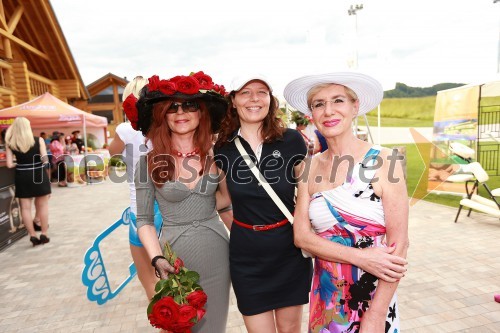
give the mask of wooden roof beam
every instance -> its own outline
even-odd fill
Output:
[[[7,29],[9,33],[13,33],[22,16],[24,12],[24,7],[22,6],[18,6],[15,10],[13,14],[8,23],[8,29]]]
[[[5,13],[3,5],[3,1],[0,1],[0,22],[1,28],[5,29],[9,29],[8,28],[5,17]]]
[[[7,31],[4,29],[0,28],[0,35],[2,35],[17,44],[31,52],[46,60],[50,59],[48,55],[39,50],[31,45],[18,38],[11,33]]]

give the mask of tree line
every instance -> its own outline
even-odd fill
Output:
[[[384,98],[411,98],[431,96],[436,96],[437,92],[443,90],[459,87],[466,84],[460,83],[442,83],[434,85],[431,87],[412,87],[399,82],[396,82],[395,89],[389,90],[384,92]]]

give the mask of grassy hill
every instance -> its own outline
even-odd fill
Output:
[[[426,96],[428,97],[410,98],[389,98],[383,100],[380,107],[381,117],[381,127],[432,127],[434,115],[436,96]],[[367,119],[371,127],[372,126],[377,126],[377,108],[367,114]],[[364,125],[365,122],[362,116],[359,120],[359,125]]]

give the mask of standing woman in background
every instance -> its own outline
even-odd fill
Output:
[[[121,154],[123,160],[126,166],[127,181],[129,186],[130,200],[130,209],[132,214],[129,225],[129,241],[132,258],[136,267],[138,277],[144,289],[149,300],[155,295],[155,285],[158,280],[153,266],[151,266],[149,257],[140,240],[137,234],[136,215],[137,215],[136,194],[134,179],[134,175],[137,163],[142,155],[146,154],[148,149],[145,143],[145,138],[141,132],[135,129],[137,120],[132,112],[130,112],[131,108],[135,108],[135,103],[143,86],[149,82],[141,76],[137,76],[125,87],[122,97],[124,110],[130,122],[125,122],[118,125],[115,130],[116,134],[108,149],[111,156]],[[161,216],[155,215],[155,226],[158,234],[161,227]]]
[[[55,132],[49,145],[51,150],[53,159],[52,159],[54,166],[52,174],[52,178],[57,180],[59,187],[67,187],[66,177],[67,173],[66,164],[64,160],[64,155],[68,153],[64,140],[64,133]]]
[[[48,160],[46,148],[44,140],[39,137],[34,137],[31,129],[29,119],[22,117],[17,117],[7,131],[6,136],[7,167],[11,168],[16,167],[15,180],[15,197],[19,198],[21,210],[22,219],[30,236],[31,243],[35,246],[49,242],[48,231],[48,199],[51,192],[50,177],[47,170]],[[41,222],[41,234],[39,239],[37,236],[34,229],[31,204],[34,197],[36,210]],[[17,159],[14,163],[14,155]]]

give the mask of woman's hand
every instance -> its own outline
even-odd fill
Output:
[[[389,247],[374,247],[362,249],[362,261],[356,265],[365,271],[372,274],[378,278],[388,282],[394,282],[399,281],[407,270],[405,266],[407,263],[406,259],[392,254],[396,248],[396,246]]]
[[[168,278],[168,274],[173,273],[175,273],[175,268],[169,264],[168,260],[164,258],[161,258],[157,259],[154,266],[156,275],[161,279],[166,279]]]
[[[385,326],[387,313],[383,314],[377,313],[374,311],[370,311],[370,307],[363,315],[361,319],[360,328],[359,333],[385,333]]]

